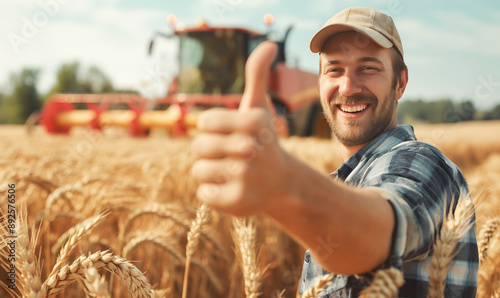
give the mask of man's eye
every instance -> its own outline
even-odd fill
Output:
[[[341,73],[342,71],[342,69],[338,68],[330,68],[332,69],[329,69],[328,68],[327,73],[335,73],[333,74],[337,73]]]
[[[361,72],[364,74],[374,74],[378,72],[379,70],[378,68],[370,66],[365,66],[361,68]]]

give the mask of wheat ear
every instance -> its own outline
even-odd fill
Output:
[[[64,194],[74,192],[82,192],[83,187],[89,184],[103,179],[102,177],[85,177],[77,182],[71,185],[66,185],[59,187],[52,192],[47,198],[45,205],[45,209],[48,215],[50,214],[52,206],[54,205],[59,198],[64,196]],[[71,203],[69,200],[68,202],[70,205]]]
[[[161,204],[155,203],[150,203],[145,206],[131,213],[126,219],[124,223],[124,226],[119,237],[122,241],[124,239],[127,232],[130,228],[135,219],[141,216],[150,214],[162,218],[167,218],[173,220],[173,221],[186,229],[189,229],[190,222],[185,217],[181,215],[177,207],[170,205]]]
[[[28,175],[15,175],[11,178],[15,179],[24,180],[31,183],[36,185],[50,193],[52,190],[57,188],[57,185],[55,184],[51,181],[38,176],[31,173],[26,174]]]
[[[99,223],[108,213],[104,213],[99,215],[89,218],[71,228],[60,237],[52,248],[52,252],[55,256],[55,254],[59,253],[56,263],[52,269],[52,273],[60,269],[61,266],[67,262],[70,254],[75,247],[78,242],[83,237]],[[61,250],[58,249],[62,246]],[[61,245],[64,243],[64,246]]]
[[[155,245],[161,248],[173,256],[182,263],[186,264],[186,259],[171,239],[166,238],[163,234],[159,233],[146,232],[135,235],[127,240],[127,245],[123,247],[122,254],[124,257],[128,257],[133,251],[143,244],[150,243]],[[195,265],[201,269],[211,282],[219,294],[223,291],[223,285],[218,276],[213,272],[211,268],[202,263],[199,259],[191,258],[191,263]]]
[[[397,296],[399,288],[404,284],[404,280],[403,275],[401,271],[393,267],[392,268],[377,270],[373,276],[373,280],[370,285],[361,292],[360,298],[388,298],[392,297]]]
[[[479,255],[479,259],[480,263],[483,263],[487,256],[487,252],[489,247],[489,244],[493,236],[500,225],[500,218],[496,217],[498,218],[493,218],[488,220],[483,226],[479,234],[478,239]]]
[[[95,267],[90,267],[84,270],[84,275],[85,277],[84,282],[87,292],[88,296],[98,298],[109,298],[110,296],[108,290],[108,286],[104,276],[101,277]]]
[[[195,219],[191,223],[190,229],[187,235],[186,256],[186,262],[184,275],[182,295],[182,298],[187,298],[187,292],[188,280],[191,258],[195,251],[199,243],[200,236],[203,228],[207,223],[210,219],[210,209],[206,204],[201,204],[197,211]]]
[[[301,298],[314,298],[318,296],[324,288],[325,288],[330,284],[332,279],[335,275],[332,273],[330,273],[319,278],[314,285],[310,287],[302,294]]]
[[[445,286],[444,281],[447,276],[451,262],[456,253],[456,247],[460,239],[466,234],[473,224],[471,219],[474,217],[474,210],[472,202],[469,196],[460,196],[454,213],[450,210],[449,214],[444,216],[444,220],[439,235],[434,244],[433,253],[431,264],[429,282],[430,287],[427,298],[440,298],[444,297]],[[443,209],[446,210],[446,205]]]
[[[70,265],[66,265],[54,273],[50,274],[46,281],[42,286],[44,292],[47,293],[47,297],[51,297],[60,293],[63,289],[76,280],[85,278],[85,269],[92,267],[97,269],[104,268],[122,278],[127,286],[129,293],[132,297],[149,297],[151,292],[151,285],[145,276],[133,265],[126,260],[118,256],[106,251],[99,251],[88,256],[82,255]]]
[[[33,231],[30,239],[28,232],[28,224],[26,218],[26,214],[21,207],[22,211],[18,213],[19,224],[16,228],[16,232],[18,236],[17,242],[18,244],[18,258],[15,259],[20,261],[16,264],[19,275],[19,287],[24,298],[25,297],[34,298],[43,297],[41,290],[42,283],[41,280],[41,268],[35,254],[35,248],[38,236],[38,232]]]
[[[170,288],[167,289],[163,289],[157,290],[153,289],[151,293],[151,298],[166,298],[168,294],[172,293]]]
[[[261,270],[258,267],[257,261],[256,240],[256,229],[254,220],[251,218],[247,219],[233,218],[233,224],[234,228],[233,237],[235,240],[237,254],[239,258],[243,273],[245,288],[245,294],[247,298],[254,298],[262,294],[259,292],[261,285],[261,280],[263,277],[265,269]]]
[[[151,203],[146,206],[130,214],[125,221],[124,228],[120,232],[120,237],[119,235],[120,242],[123,242],[126,234],[130,227],[133,221],[140,216],[149,214],[154,215],[161,218],[167,218],[172,220],[176,223],[183,227],[184,229],[189,230],[191,225],[190,221],[178,214],[180,210],[174,210],[179,208],[171,205],[159,204],[155,203]],[[220,253],[221,254],[217,254],[222,257],[225,261],[229,262],[230,261],[227,255],[226,251],[224,247],[219,241],[209,234],[207,233],[200,232],[200,237],[205,240],[212,242]]]

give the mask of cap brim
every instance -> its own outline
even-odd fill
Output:
[[[382,47],[387,48],[391,48],[393,45],[393,43],[380,33],[372,29],[364,27],[360,27],[351,25],[337,24],[333,24],[324,27],[315,34],[311,40],[310,45],[310,50],[314,53],[320,53],[325,43],[329,38],[338,33],[352,31],[356,31],[361,33]]]

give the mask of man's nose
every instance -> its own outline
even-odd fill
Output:
[[[339,93],[345,96],[351,96],[362,91],[362,89],[354,75],[349,73],[345,73],[341,80],[339,87]]]

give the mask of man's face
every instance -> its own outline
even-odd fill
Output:
[[[364,145],[382,133],[396,125],[396,101],[401,95],[395,96],[395,91],[393,85],[393,73],[391,55],[391,50],[381,47],[359,33],[353,32],[346,32],[335,35],[326,42],[320,55],[320,69],[319,84],[320,98],[324,113],[334,134],[342,144],[348,147]]]

